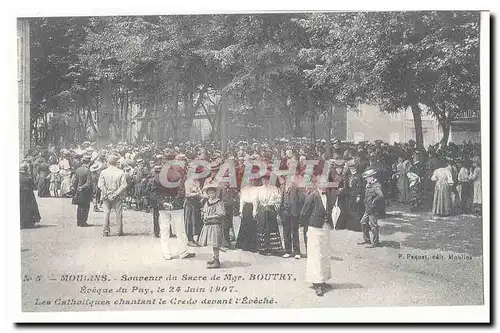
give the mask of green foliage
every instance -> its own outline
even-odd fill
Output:
[[[114,92],[127,92],[131,101],[145,109],[153,103],[161,109],[164,117],[182,117],[188,127],[199,104],[211,100],[217,109],[223,95],[227,98],[233,117],[257,126],[270,113],[278,109],[299,132],[300,120],[306,115],[321,113],[335,105],[354,107],[362,102],[379,104],[386,112],[395,112],[413,105],[424,104],[441,123],[449,123],[461,111],[479,108],[479,14],[474,12],[357,12],[346,13],[160,16],[66,18],[42,18],[31,21],[32,41],[32,97],[34,120],[49,111],[61,113],[76,105],[93,105],[98,102],[104,81],[111,81]]]

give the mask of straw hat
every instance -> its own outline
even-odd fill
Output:
[[[349,160],[347,164],[348,167],[351,168],[357,167],[357,164],[355,160],[353,159],[351,160]]]
[[[219,188],[216,183],[211,182],[210,183],[206,183],[203,188],[202,191],[203,192],[207,193],[209,189],[210,190],[212,189],[216,191],[217,191],[218,187]]]
[[[362,174],[363,179],[364,178],[365,178],[373,176],[377,174],[376,170],[370,169],[366,171]]]
[[[60,169],[58,165],[56,164],[54,164],[49,167],[49,171],[52,173],[56,173],[60,171]]]

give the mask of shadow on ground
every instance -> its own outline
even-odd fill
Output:
[[[221,260],[221,269],[234,268],[243,267],[247,267],[251,266],[251,264],[246,262],[234,261],[225,261]]]
[[[26,230],[33,229],[37,229],[53,227],[58,226],[55,224],[37,224],[31,227],[27,227],[23,228],[20,229]]]
[[[382,246],[386,246],[396,248],[401,248],[396,246],[408,247],[420,249],[436,249],[461,253],[466,253],[475,256],[482,255],[482,245],[483,241],[482,232],[482,222],[481,218],[473,216],[458,215],[446,217],[437,217],[428,212],[418,214],[410,213],[408,207],[404,212],[399,206],[397,211],[388,213],[386,218],[380,220],[380,232],[382,236],[388,236],[397,233],[407,234],[401,242],[388,241],[382,242]]]
[[[359,289],[364,288],[364,286],[359,284],[351,283],[327,283],[323,288],[323,290],[325,294],[332,291],[336,290],[340,290]],[[315,288],[312,285],[308,288],[313,289]]]
[[[332,283],[328,285],[329,290],[352,289],[357,289],[364,288],[362,285],[354,283]]]
[[[378,244],[382,247],[388,247],[396,249],[400,249],[401,247],[400,243],[395,241],[382,241]]]
[[[124,236],[126,237],[131,236],[152,236],[150,232],[139,232],[137,233],[133,232],[129,232],[131,233],[124,233],[123,237]]]

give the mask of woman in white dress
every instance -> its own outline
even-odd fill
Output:
[[[470,179],[473,183],[473,199],[474,209],[475,213],[481,213],[482,197],[482,193],[481,172],[480,159],[477,155],[473,160],[473,171],[470,177]]]
[[[452,206],[452,201],[451,190],[450,186],[453,185],[453,181],[451,169],[451,165],[447,165],[447,167],[441,167],[435,170],[431,178],[432,181],[436,182],[435,187],[433,205],[433,214],[441,216],[447,216],[451,214],[453,205]]]

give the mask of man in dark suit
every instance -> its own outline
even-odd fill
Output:
[[[308,226],[307,237],[307,253],[306,276],[306,281],[312,283],[317,295],[322,297],[327,286],[326,281],[331,278],[330,263],[330,235],[333,228],[332,211],[336,198],[335,193],[327,188],[328,184],[326,177],[318,177],[316,180],[316,190],[312,191],[307,197],[301,211],[300,218],[303,223]]]
[[[281,192],[281,202],[280,211],[282,216],[283,226],[283,234],[285,249],[284,259],[293,256],[297,259],[301,259],[299,237],[299,218],[304,200],[304,195],[295,178],[299,178],[301,176],[295,175],[289,178],[285,172],[280,178],[281,186],[280,190]]]
[[[92,175],[89,167],[91,160],[91,156],[85,155],[82,159],[82,165],[76,169],[74,178],[72,186],[74,194],[74,203],[78,206],[77,211],[77,225],[80,227],[84,227],[89,226],[87,223],[91,200],[92,202]]]
[[[153,218],[153,222],[154,236],[158,238],[160,237],[159,212],[162,208],[161,205],[162,203],[159,197],[159,193],[157,190],[157,184],[155,181],[161,171],[162,167],[159,163],[153,167],[153,171],[148,180],[148,192],[150,196],[149,200],[152,208]]]

